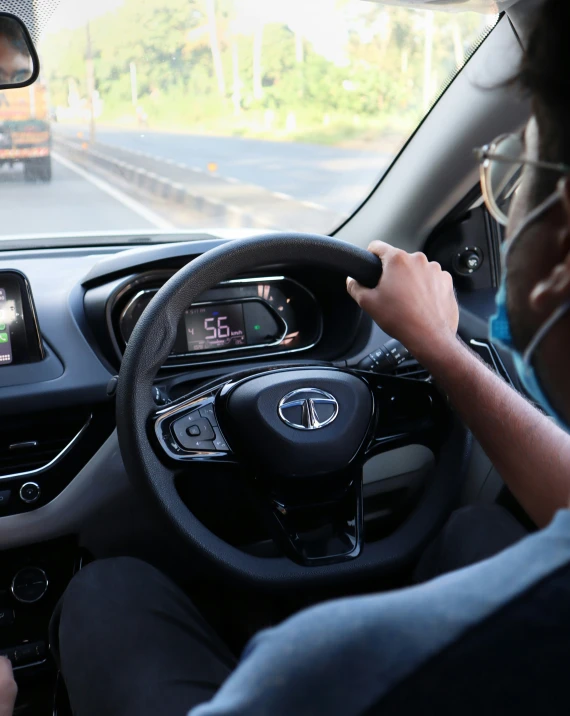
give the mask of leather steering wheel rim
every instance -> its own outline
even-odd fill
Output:
[[[264,558],[245,553],[216,536],[192,514],[179,496],[170,470],[158,457],[149,437],[148,423],[156,408],[152,396],[153,381],[174,346],[178,323],[184,312],[201,294],[221,282],[258,267],[296,262],[339,271],[370,287],[375,286],[381,277],[381,261],[369,252],[334,238],[300,233],[282,233],[265,235],[228,243],[199,256],[176,273],[156,294],[136,325],[124,354],[119,376],[116,409],[118,437],[122,458],[130,479],[137,488],[146,490],[187,543],[227,577],[261,586],[297,587],[301,584],[313,586],[334,582],[345,577],[364,577],[401,566],[416,555],[451,508],[461,486],[470,450],[470,436],[459,422],[455,422],[441,450],[436,473],[414,513],[391,536],[368,545],[358,559],[333,565],[308,567],[297,564],[284,557]]]

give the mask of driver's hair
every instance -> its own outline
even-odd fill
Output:
[[[534,23],[530,32],[519,71],[515,81],[531,99],[533,112],[539,126],[539,158],[545,161],[570,163],[570,43],[568,39],[568,31],[570,27],[570,0],[545,0],[538,9]],[[536,179],[533,199],[537,204],[553,192],[557,178],[547,171],[535,173]]]

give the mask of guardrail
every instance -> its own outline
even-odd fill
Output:
[[[236,205],[225,203],[214,198],[199,194],[182,184],[123,161],[108,156],[94,149],[70,142],[58,137],[53,137],[54,148],[79,164],[99,167],[105,171],[115,174],[144,192],[186,207],[201,214],[219,220],[225,227],[236,228],[254,228],[271,229],[280,228],[259,220],[249,212]]]

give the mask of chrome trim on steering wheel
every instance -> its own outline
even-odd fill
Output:
[[[278,414],[282,421],[289,426],[299,430],[315,430],[323,428],[333,422],[337,417],[339,410],[338,402],[334,396],[327,392],[316,388],[306,388],[292,391],[283,397],[280,402],[278,408]],[[302,407],[302,412],[301,423],[294,422],[288,418],[284,412],[297,407]],[[327,405],[333,407],[333,414],[326,419],[322,420],[319,416],[317,405]],[[304,398],[295,397],[307,394],[312,397]]]

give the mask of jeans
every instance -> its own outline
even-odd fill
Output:
[[[60,613],[54,616],[53,629],[57,637],[55,645],[74,713],[78,716],[183,716],[196,706],[209,702],[237,666],[237,660],[219,637],[204,620],[184,592],[154,567],[135,559],[124,557],[92,563],[75,576],[63,598]],[[480,506],[461,509],[453,515],[438,537],[426,551],[416,570],[416,581],[422,581],[492,556],[523,538],[527,532],[506,511],[494,506]],[[261,707],[242,711],[249,714],[268,713]],[[318,706],[306,713],[320,713]],[[340,705],[338,714],[347,713]],[[219,713],[231,713],[223,709]]]

